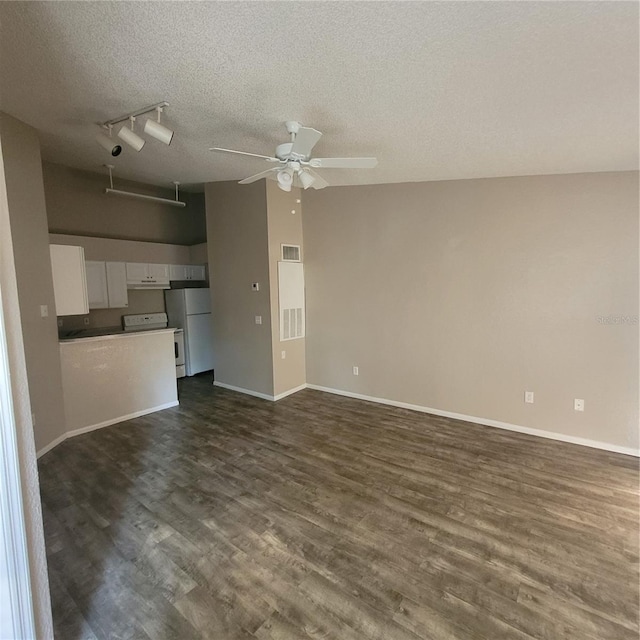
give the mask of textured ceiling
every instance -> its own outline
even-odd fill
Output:
[[[638,4],[634,2],[197,2],[1,2],[0,7],[0,108],[40,130],[45,160],[96,171],[111,158],[94,142],[95,124],[164,99],[172,103],[163,122],[177,131],[170,148],[150,139],[140,154],[126,147],[116,161],[115,175],[161,185],[176,179],[194,186],[209,181],[240,179],[265,168],[261,160],[212,154],[207,148],[212,145],[269,154],[288,137],[281,122],[292,118],[323,131],[315,156],[377,155],[380,165],[372,171],[327,170],[322,173],[333,185],[636,169],[638,165]]]

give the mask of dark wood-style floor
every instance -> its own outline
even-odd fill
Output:
[[[306,390],[274,404],[211,386],[209,377],[181,380],[179,407],[71,439],[40,459],[40,476],[56,637],[62,639],[287,639],[385,640],[448,639],[638,640],[638,462],[634,458]]]

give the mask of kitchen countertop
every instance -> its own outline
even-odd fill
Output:
[[[140,334],[154,334],[168,332],[175,332],[174,328],[151,329],[134,331],[125,331],[117,326],[112,328],[79,330],[70,332],[67,336],[60,336],[59,339],[60,344],[107,340],[134,337]]]

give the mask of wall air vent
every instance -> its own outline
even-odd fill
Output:
[[[282,252],[282,260],[289,262],[300,262],[300,245],[291,245],[281,244]]]
[[[282,309],[281,332],[281,340],[287,340],[304,337],[303,309],[301,308]]]

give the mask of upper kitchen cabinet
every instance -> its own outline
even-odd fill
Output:
[[[77,315],[83,315],[88,313],[89,307],[86,272],[85,268],[84,251],[83,247],[63,245],[50,245],[50,252],[53,280],[56,311],[56,316]]]
[[[87,261],[86,264],[88,296],[90,309],[118,308],[126,308],[128,304],[128,299],[126,269],[125,263],[119,262]]]
[[[169,264],[163,264],[131,263],[126,263],[126,272],[127,286],[130,288],[169,288]]]
[[[97,261],[86,261],[85,265],[87,281],[87,291],[88,295],[89,309],[103,309],[109,307],[105,262]]]
[[[170,281],[186,281],[190,280],[197,281],[204,281],[206,278],[205,269],[205,265],[170,265]]]
[[[112,308],[124,308],[128,307],[128,293],[127,286],[126,265],[122,262],[105,262],[109,306]]]

